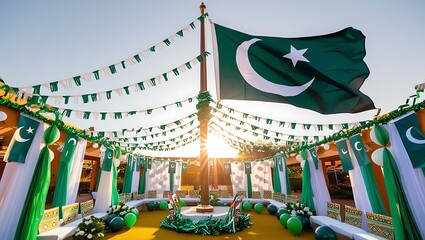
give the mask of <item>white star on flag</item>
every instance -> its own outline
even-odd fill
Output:
[[[303,56],[303,54],[309,49],[307,48],[298,50],[291,45],[290,53],[287,54],[282,57],[284,57],[292,60],[292,62],[294,66],[295,67],[298,61],[301,61],[308,62],[310,61]]]
[[[31,127],[30,125],[27,130],[26,130],[29,135],[30,133],[33,134],[34,129],[32,128]]]

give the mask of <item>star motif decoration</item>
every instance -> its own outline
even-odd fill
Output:
[[[26,130],[28,134],[33,134],[33,131],[36,129],[33,129],[30,125],[27,130]]]
[[[290,53],[287,54],[282,57],[284,57],[290,59],[291,59],[292,62],[294,66],[295,67],[298,61],[308,62],[310,61],[303,56],[303,55],[308,49],[309,48],[301,49],[299,50],[294,47],[291,44],[290,49]]]

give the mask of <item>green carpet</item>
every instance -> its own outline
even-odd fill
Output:
[[[200,239],[205,240],[212,239],[216,240],[223,239],[253,240],[264,239],[270,240],[285,239],[289,240],[294,239],[298,240],[309,239],[314,239],[314,233],[312,229],[304,230],[299,236],[295,236],[281,225],[276,216],[269,214],[266,209],[261,214],[257,214],[255,211],[245,212],[251,214],[251,227],[235,234],[226,234],[218,236],[205,236],[193,234],[179,233],[172,230],[159,228],[160,223],[167,215],[169,211],[141,211],[136,224],[130,229],[125,227],[120,231],[115,233],[109,232],[106,235],[105,239],[150,239],[165,240],[180,239],[191,240]],[[349,239],[342,236],[338,235],[338,239]]]

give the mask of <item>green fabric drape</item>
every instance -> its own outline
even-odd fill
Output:
[[[387,215],[386,209],[385,208],[377,185],[375,180],[375,176],[372,169],[371,163],[361,166],[359,166],[361,171],[364,182],[368,196],[373,212],[378,214]]]
[[[122,192],[125,193],[129,193],[131,192],[132,184],[132,180],[134,168],[134,163],[131,155],[129,155],[127,161],[124,177],[124,180]]]
[[[247,189],[248,187],[247,192],[248,198],[251,198],[252,196],[252,185],[251,174],[247,174]]]
[[[112,167],[113,174],[112,185],[112,190],[111,201],[112,205],[117,205],[119,201],[119,196],[117,188],[117,168],[113,162]]]
[[[70,132],[67,136],[65,143],[60,160],[60,164],[58,169],[57,178],[53,199],[52,203],[52,207],[59,207],[59,215],[62,219],[62,206],[67,205],[66,201],[67,197],[67,193],[72,162],[74,157],[74,155],[78,141],[78,136]]]
[[[174,173],[168,173],[170,174],[169,178],[170,176],[170,182],[169,180],[170,184],[170,192],[173,193],[174,191],[173,187],[174,189]]]
[[[302,190],[300,199],[300,203],[301,203],[313,210],[315,210],[315,207],[313,199],[313,192],[311,182],[311,175],[309,163],[307,160],[304,160],[305,163],[302,172]]]
[[[59,129],[54,125],[47,128],[43,136],[43,141],[44,145],[37,160],[37,162],[31,182],[20,217],[14,239],[19,240],[26,239],[31,240],[35,239],[38,232],[38,227],[42,219],[45,207],[45,203],[50,182],[50,163],[54,156],[54,153],[47,147],[59,139]]]
[[[286,172],[285,176],[286,174],[286,187],[287,191],[286,194],[289,195],[291,194],[291,191],[289,177],[289,173],[286,163],[287,165],[286,158],[284,157],[282,157],[284,162],[283,167],[287,168],[286,169],[285,174]]]
[[[97,193],[98,189],[100,183],[100,180],[102,172],[102,168],[103,167],[99,166],[98,175],[96,186],[96,191]]]
[[[279,161],[278,157],[274,157],[274,169],[273,173],[274,177],[273,178],[273,182],[274,192],[281,192],[281,184],[279,171],[278,166],[278,161]]]
[[[147,166],[145,163],[141,178],[140,177],[140,181],[138,193],[140,194],[144,194],[145,192],[146,178],[147,170]]]

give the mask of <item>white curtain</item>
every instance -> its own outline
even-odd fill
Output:
[[[320,160],[318,160],[318,169],[316,169],[311,155],[309,151],[307,151],[308,155],[308,159],[305,163],[305,164],[309,164],[311,176],[311,183],[314,196],[313,198],[316,210],[317,215],[326,215],[327,213],[327,202],[331,200],[329,192],[326,184],[322,167],[322,164]]]
[[[233,196],[239,191],[247,191],[247,184],[246,175],[244,171],[244,163],[232,162],[231,165],[231,179],[233,192]]]
[[[139,161],[140,161],[137,156],[133,156],[133,163],[135,167],[133,168],[135,168],[132,173],[132,179],[131,192],[138,192],[140,177],[140,168]]]
[[[287,194],[288,190],[287,188],[286,177],[286,173],[287,169],[286,166],[283,161],[283,156],[278,156],[277,160],[282,167],[282,171],[280,171],[279,166],[278,164],[277,168],[278,166],[279,179],[280,177],[281,191],[282,193]]]
[[[87,143],[86,139],[79,138],[78,144],[75,151],[74,158],[72,161],[72,164],[69,177],[69,183],[67,191],[67,195],[66,204],[70,204],[75,203],[77,197],[80,181],[84,159]]]
[[[0,239],[13,239],[16,231],[16,227],[18,223],[21,213],[33,175],[34,171],[42,146],[42,137],[47,126],[42,122],[38,127],[26,157],[24,164],[15,162],[8,162],[5,167],[2,178],[0,182]],[[6,161],[8,160],[8,151],[3,159]],[[8,150],[12,149],[9,145]]]
[[[418,227],[420,232],[422,236],[425,236],[425,190],[425,179],[424,174],[421,169],[414,169],[411,162],[408,154],[406,150],[403,145],[400,135],[394,123],[399,119],[395,119],[388,124],[388,128],[390,137],[391,148],[390,149],[394,157],[400,172],[401,177],[404,191],[408,200],[409,205]]]
[[[357,159],[354,154],[348,140],[344,140],[347,141],[347,146],[353,168],[353,170],[348,170],[349,174],[352,188],[355,205],[354,207],[362,210],[362,229],[367,230],[366,212],[373,212],[364,182],[362,174]]]
[[[98,190],[97,191],[95,204],[94,208],[94,212],[97,213],[102,212],[102,213],[107,211],[109,207],[112,203],[112,186],[113,174],[112,167],[110,171],[104,171],[101,167],[101,174],[99,182]],[[113,163],[114,165],[114,159],[113,161],[112,165]]]
[[[176,172],[174,174],[173,188],[174,192],[179,189],[180,189],[181,185],[181,176],[182,166],[182,162],[183,161],[179,160],[177,161],[176,162]]]
[[[169,183],[168,162],[169,161],[161,160],[152,160],[152,165],[151,169],[148,169],[146,179],[146,190],[145,192],[152,190],[156,190],[158,196],[162,196],[163,192],[164,191],[168,191],[170,190]]]
[[[262,197],[263,195],[264,190],[271,190],[273,189],[272,182],[271,169],[271,165],[270,160],[266,160],[264,161],[255,161],[251,162],[252,173],[251,174],[252,187],[252,191],[260,191],[261,195]]]

